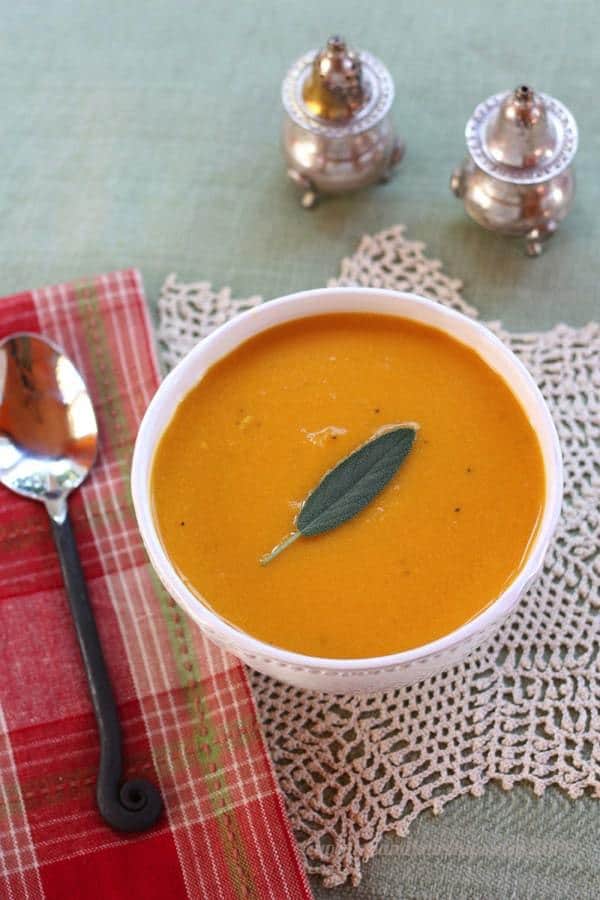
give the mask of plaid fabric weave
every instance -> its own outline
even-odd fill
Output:
[[[298,900],[311,897],[259,728],[245,672],[239,662],[213,645],[179,611],[151,571],[136,526],[129,491],[130,456],[139,422],[159,379],[141,283],[136,271],[121,271],[78,285],[64,285],[0,300],[0,339],[14,331],[39,331],[62,346],[83,374],[93,398],[100,429],[100,456],[91,476],[70,501],[70,511],[90,595],[120,711],[127,775],[146,775],[160,786],[167,813],[146,835],[124,836],[111,831],[100,817],[93,801],[99,745],[88,691],[45,510],[40,504],[18,497],[0,486],[0,898],[165,900],[169,898],[266,898]]]

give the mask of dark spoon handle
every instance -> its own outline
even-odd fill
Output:
[[[63,523],[58,523],[51,518],[53,534],[60,559],[61,567],[84,664],[98,728],[100,744],[100,759],[96,790],[97,805],[104,820],[114,829],[127,832],[142,831],[152,826],[162,811],[162,801],[158,789],[146,779],[135,779],[122,783],[121,731],[117,709],[88,594],[70,521],[68,515]]]

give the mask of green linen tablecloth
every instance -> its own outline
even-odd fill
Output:
[[[230,285],[238,296],[259,293],[266,297],[324,284],[361,236],[401,221],[465,283],[465,297],[487,318],[501,318],[513,331],[546,328],[561,319],[577,325],[599,316],[600,107],[597,101],[599,7],[591,0],[555,4],[533,1],[409,3],[405,0],[276,2],[95,0],[4,3],[2,7],[0,183],[1,187],[0,294],[132,265],[141,268],[153,304],[166,273]],[[318,897],[402,898],[407,897],[592,897],[598,895],[600,805],[588,798],[573,803],[553,791],[536,800],[525,787],[508,794],[492,787],[484,798],[456,800],[439,819],[422,817],[405,840],[387,839],[358,889],[316,890]],[[335,31],[384,59],[398,86],[394,118],[409,147],[398,177],[392,184],[329,201],[310,214],[299,209],[295,189],[285,180],[279,145],[281,79],[290,61]],[[579,121],[578,194],[574,211],[540,260],[526,259],[519,243],[487,234],[469,222],[448,189],[449,172],[464,154],[463,127],[475,104],[488,95],[525,81],[564,100]]]

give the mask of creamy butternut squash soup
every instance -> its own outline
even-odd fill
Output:
[[[475,352],[436,329],[402,319],[375,314],[330,314],[289,322],[254,337],[213,366],[180,403],[156,450],[152,474],[154,512],[163,545],[187,586],[224,619],[265,642],[310,655],[353,659],[389,654],[422,645],[454,630],[491,604],[523,565],[540,517],[545,495],[544,465],[537,438],[521,406],[507,385]],[[412,450],[382,492],[351,520],[325,534],[301,538],[265,566],[259,560],[293,529],[299,506],[327,471],[384,427],[408,421],[420,424]]]

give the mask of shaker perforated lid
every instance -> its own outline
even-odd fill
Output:
[[[342,38],[336,36],[329,39],[325,48],[315,55],[309,75],[303,83],[302,96],[307,109],[314,115],[327,120],[346,120],[358,113],[368,100],[368,83],[362,76],[362,65],[359,54],[348,48],[345,42]]]
[[[515,90],[491,96],[476,108],[466,127],[467,148],[475,163],[488,174],[503,181],[525,184],[540,183],[558,175],[569,166],[577,150],[578,136],[577,125],[570,111],[556,99],[546,94],[535,92],[524,84]]]
[[[351,50],[341,37],[330,37],[324,49],[309,51],[294,63],[285,77],[282,87],[282,102],[287,112],[295,123],[308,130],[326,137],[337,137],[350,134],[357,134],[375,126],[388,113],[393,101],[394,93],[393,81],[386,67],[368,52]]]

